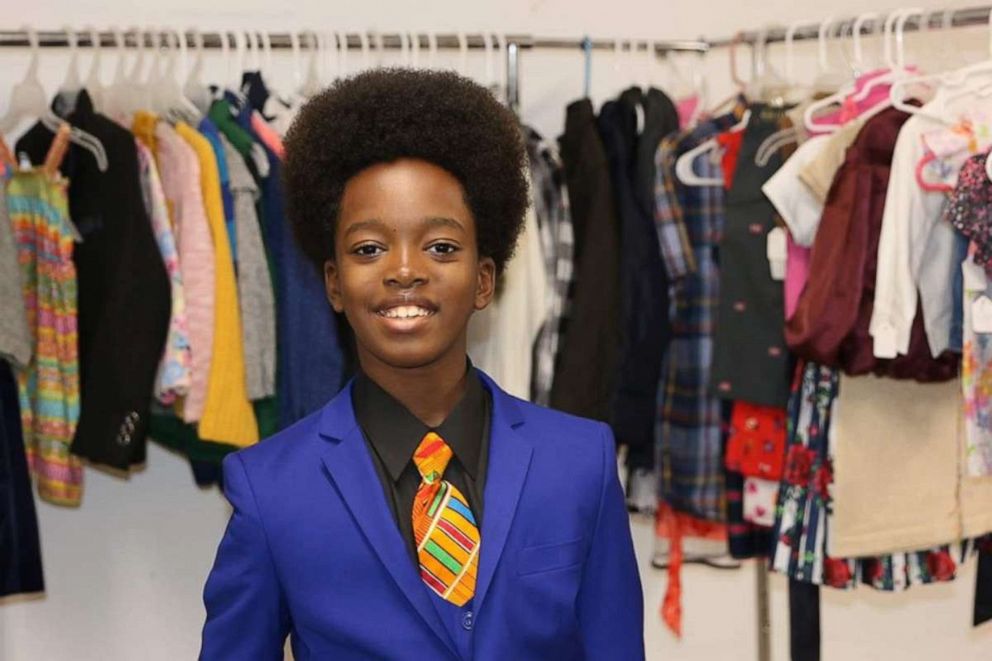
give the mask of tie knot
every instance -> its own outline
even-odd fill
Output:
[[[433,432],[428,432],[417,447],[413,459],[423,480],[428,484],[432,484],[436,481],[440,480],[452,456],[452,450],[439,435]]]

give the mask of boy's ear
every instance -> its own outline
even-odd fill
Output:
[[[339,273],[334,259],[328,259],[324,265],[324,273],[325,289],[327,297],[335,312],[338,313],[343,313],[343,305],[340,286]]]
[[[490,257],[481,257],[479,261],[478,277],[475,301],[475,310],[482,310],[488,306],[494,297],[496,282],[496,268],[494,260]]]

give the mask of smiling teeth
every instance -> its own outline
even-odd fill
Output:
[[[417,306],[402,306],[389,309],[382,312],[382,316],[389,318],[394,318],[403,319],[428,316],[432,313],[428,310]]]

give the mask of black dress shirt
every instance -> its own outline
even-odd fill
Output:
[[[488,457],[492,399],[474,368],[469,365],[467,391],[447,418],[438,427],[432,428],[424,424],[403,405],[361,371],[356,375],[353,392],[353,403],[356,416],[369,449],[387,501],[414,563],[418,564],[412,519],[413,502],[421,482],[421,476],[412,459],[416,449],[425,435],[432,430],[441,436],[454,453],[442,477],[465,496],[480,528],[482,524],[483,498]]]

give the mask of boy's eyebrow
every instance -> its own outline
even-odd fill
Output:
[[[464,231],[464,225],[454,218],[438,216],[431,216],[423,219],[422,221],[428,228],[443,227]],[[345,231],[344,235],[348,236],[358,231],[370,229],[385,230],[387,225],[379,219],[374,218],[355,222],[349,225]]]
[[[447,227],[459,230],[465,230],[464,226],[457,219],[446,217],[430,217],[423,219],[429,228],[440,227]]]
[[[369,219],[367,220],[358,221],[349,225],[344,234],[346,236],[365,229],[385,229],[385,225],[380,219]]]

